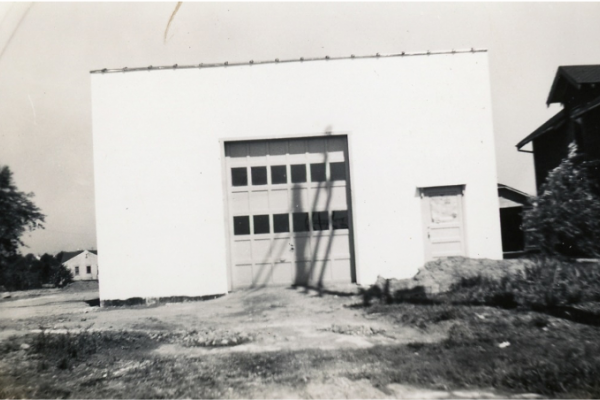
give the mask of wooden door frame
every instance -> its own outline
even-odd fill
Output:
[[[231,246],[232,234],[230,223],[231,216],[228,181],[226,156],[225,149],[227,143],[238,142],[283,140],[302,139],[306,140],[313,139],[326,139],[330,137],[342,137],[346,139],[347,164],[348,168],[347,185],[349,224],[349,240],[351,264],[351,278],[352,282],[358,282],[359,276],[358,270],[356,266],[356,245],[355,247],[356,234],[354,212],[355,205],[353,188],[352,183],[352,165],[350,161],[350,153],[351,133],[336,133],[328,132],[317,134],[298,134],[267,136],[258,136],[227,138],[222,138],[218,139],[221,162],[222,191],[224,202],[223,212],[225,228],[226,256],[227,288],[230,293],[233,289],[233,266],[231,254],[232,250]]]

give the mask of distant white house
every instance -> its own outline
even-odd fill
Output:
[[[269,285],[321,285],[336,282],[373,284],[378,276],[402,278],[412,277],[425,261],[448,256],[502,259],[502,251],[488,60],[486,51],[473,50],[280,60],[97,70],[91,76],[93,120],[97,237],[103,268],[100,296],[102,302],[121,299],[216,295],[245,288]]]
[[[98,258],[96,250],[79,250],[81,251],[67,252],[63,252],[62,260],[62,264],[72,272],[75,281],[80,280],[98,280]]]

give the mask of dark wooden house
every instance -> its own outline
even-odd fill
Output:
[[[538,191],[551,170],[558,166],[562,160],[568,155],[568,145],[574,140],[585,161],[590,162],[595,177],[600,183],[600,65],[580,65],[576,66],[559,66],[548,97],[547,104],[559,103],[563,104],[563,109],[543,124],[537,129],[517,144],[517,148],[521,151],[524,146],[531,142],[533,149],[536,183]]]

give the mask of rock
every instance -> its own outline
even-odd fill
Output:
[[[11,298],[11,294],[7,292],[0,294],[0,298],[2,299],[6,299]]]
[[[20,348],[24,350],[26,350],[30,348],[30,345],[25,343],[24,343],[20,345]]]
[[[228,341],[224,339],[224,340],[221,341],[221,345],[225,346],[228,345]]]

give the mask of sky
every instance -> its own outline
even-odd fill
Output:
[[[529,193],[536,193],[531,154],[517,152],[515,145],[560,109],[556,104],[548,108],[545,102],[558,65],[600,64],[600,3],[318,3],[225,3],[183,2],[174,15],[177,3],[45,3],[0,3],[0,165],[9,165],[20,190],[35,193],[34,201],[46,216],[46,229],[25,234],[23,252],[41,253],[96,247],[90,79],[89,70],[112,68],[312,57],[385,54],[410,51],[488,48],[498,181]]]

